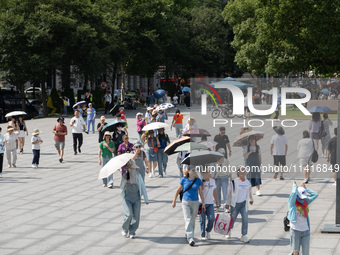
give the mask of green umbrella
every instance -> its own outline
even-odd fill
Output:
[[[176,148],[175,152],[185,151],[202,150],[207,150],[208,148],[208,147],[202,144],[194,142],[189,142],[191,143],[186,143]]]

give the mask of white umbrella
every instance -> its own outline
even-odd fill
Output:
[[[110,159],[108,163],[101,169],[99,174],[98,179],[108,178],[108,176],[119,170],[122,167],[127,164],[128,161],[134,157],[134,154],[130,153],[126,153],[122,154]]]
[[[158,111],[167,109],[175,107],[174,106],[174,105],[170,103],[164,103],[160,105],[156,108],[157,111],[158,109]]]
[[[204,141],[199,143],[202,144],[209,148],[211,148],[215,146],[216,146],[217,142],[211,140],[209,141]]]
[[[268,94],[269,91],[267,90],[262,90],[261,92],[265,94]]]
[[[161,122],[152,122],[154,123],[147,124],[147,125],[143,127],[142,131],[145,131],[157,129],[169,127],[167,126],[169,125]]]
[[[27,115],[27,113],[23,111],[14,111],[12,112],[11,112],[5,115],[5,117],[11,117],[16,116]]]

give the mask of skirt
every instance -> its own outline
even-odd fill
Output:
[[[21,138],[25,137],[25,134],[26,132],[22,130],[19,131],[19,136],[17,136]]]
[[[311,134],[311,138],[315,140],[320,140],[320,136],[319,136],[318,132],[312,132]]]
[[[153,161],[151,162],[157,161],[157,152],[156,154],[153,150],[153,148],[149,148],[151,149],[146,149],[146,156],[148,161]]]

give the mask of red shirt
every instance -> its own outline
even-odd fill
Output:
[[[125,120],[126,118],[125,113],[124,112],[120,112],[121,116],[121,120]]]
[[[59,123],[54,126],[53,131],[58,131],[60,133],[66,133],[67,135],[67,129],[66,125],[60,126],[60,124]],[[61,135],[55,134],[54,140],[58,142],[65,142],[65,135]]]

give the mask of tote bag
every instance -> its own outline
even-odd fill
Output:
[[[230,230],[232,225],[232,221],[233,221],[229,214],[224,213],[222,214],[217,214],[215,219],[214,226],[214,230],[215,232],[223,235],[227,235],[228,234]]]

